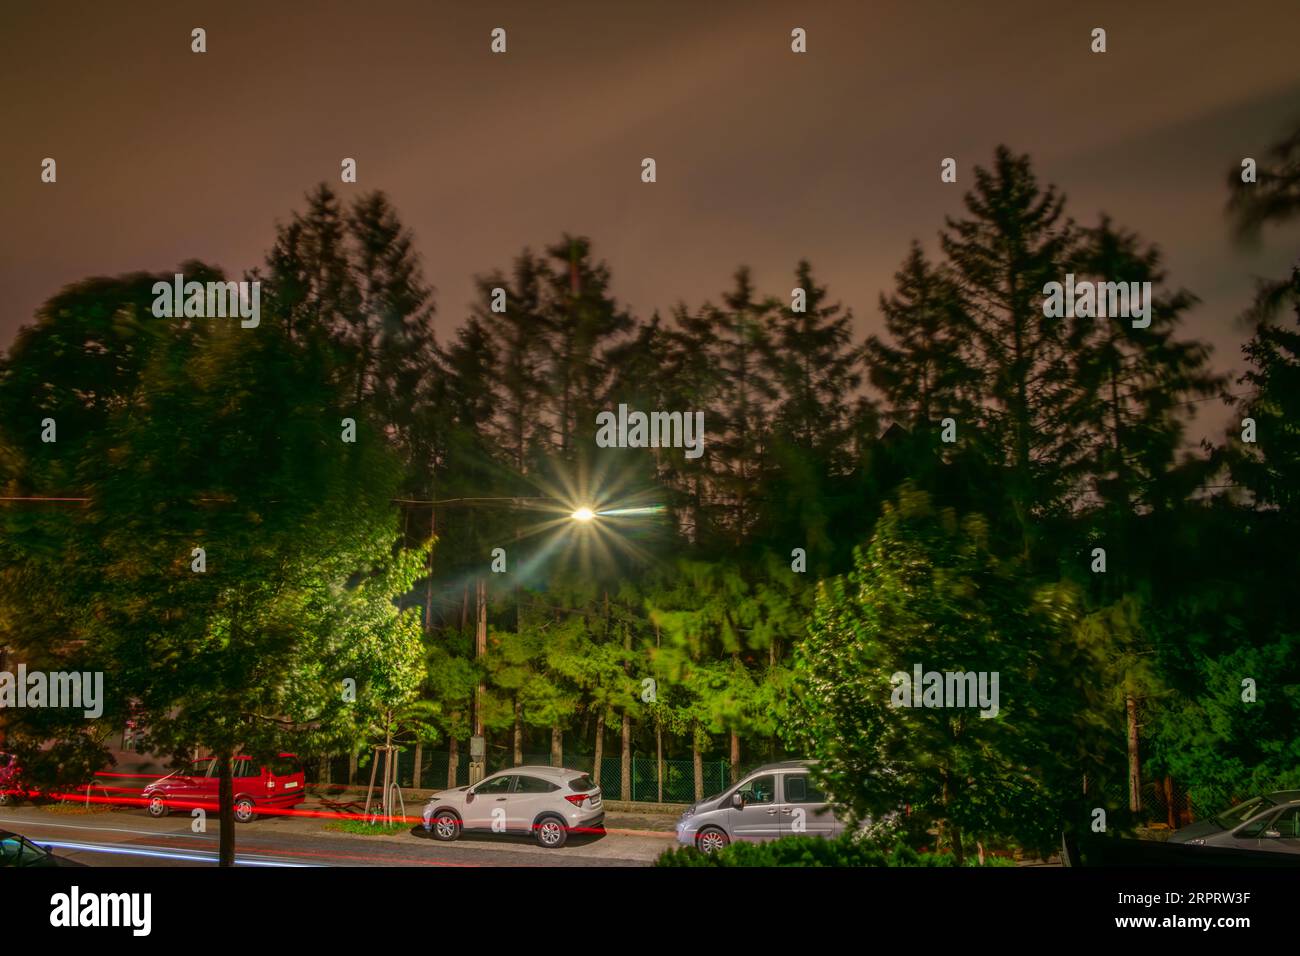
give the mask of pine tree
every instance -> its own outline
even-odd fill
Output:
[[[947,270],[931,265],[919,243],[914,241],[899,271],[895,273],[895,291],[888,297],[881,293],[879,304],[891,342],[870,335],[864,348],[871,382],[884,395],[891,419],[914,431],[936,431],[941,418],[950,417],[969,424],[976,419],[970,393],[976,376],[966,363],[965,348],[970,340],[959,295]]]
[[[1256,329],[1253,338],[1242,348],[1250,367],[1239,381],[1257,390],[1241,404],[1242,419],[1253,418],[1257,434],[1255,443],[1243,443],[1237,426],[1231,430],[1229,463],[1234,477],[1249,488],[1259,503],[1280,506],[1285,514],[1295,515],[1294,505],[1300,498],[1300,441],[1295,424],[1300,413],[1300,274],[1299,261],[1286,279],[1260,281],[1253,304],[1242,317]],[[1256,241],[1265,226],[1287,223],[1300,213],[1300,127],[1270,148],[1271,161],[1257,171],[1258,183],[1242,183],[1237,169],[1228,176],[1232,195],[1229,205],[1239,237]],[[1288,310],[1295,316],[1295,324],[1276,321],[1279,314]]]
[[[613,372],[609,353],[633,327],[633,320],[611,295],[609,270],[605,263],[592,261],[589,239],[567,235],[546,250],[550,261],[546,272],[545,300],[547,361],[546,390],[558,452],[563,459],[572,460],[580,445],[588,450],[594,437],[596,412],[605,407]]]
[[[808,261],[802,259],[795,270],[795,287],[806,295],[803,308],[797,312],[789,305],[782,306],[776,316],[765,357],[768,373],[779,390],[772,417],[778,439],[810,458],[825,463],[829,473],[841,473],[847,468],[846,449],[852,414],[851,396],[861,383],[860,350],[852,345],[852,312],[829,300],[828,289],[817,284]]]
[[[810,550],[816,568],[831,562],[835,545],[830,530],[857,512],[860,504],[845,485],[854,464],[851,439],[856,417],[864,411],[855,405],[855,393],[861,383],[861,349],[852,345],[852,313],[829,299],[828,289],[818,284],[806,259],[796,266],[794,291],[804,297],[798,312],[792,302],[777,311],[770,339],[764,344],[763,365],[776,393],[771,412],[771,458],[765,483],[766,496],[756,523],[760,536],[785,548],[795,543]]]
[[[433,312],[432,289],[425,283],[410,231],[403,227],[386,196],[380,191],[358,197],[347,218],[348,236],[354,248],[353,281],[359,295],[355,323],[339,332],[356,358],[354,394],[356,402],[369,401],[377,418],[386,424],[388,432],[409,463],[426,466],[431,456],[419,425],[422,410],[430,400],[431,373],[438,358],[432,326]],[[418,491],[430,487],[426,476],[411,476]]]
[[[1045,319],[1041,305],[1045,283],[1062,280],[1074,240],[1075,226],[1063,217],[1064,198],[1052,187],[1040,188],[1027,156],[1016,156],[1000,145],[992,169],[975,168],[975,187],[965,195],[966,218],[948,220],[941,242],[951,266],[972,340],[972,366],[978,375],[976,386],[982,405],[979,427],[986,437],[997,465],[1003,467],[1023,557],[1032,553],[1037,520],[1058,506],[1077,474],[1082,449],[1081,424],[1074,416],[1071,347],[1079,320]]]
[[[1134,555],[1137,543],[1130,537],[1133,515],[1153,510],[1160,514],[1187,497],[1207,475],[1207,463],[1185,462],[1180,468],[1176,457],[1184,442],[1185,423],[1194,413],[1196,400],[1214,395],[1226,381],[1208,370],[1210,347],[1198,341],[1176,338],[1182,316],[1197,300],[1185,290],[1165,290],[1159,250],[1143,246],[1135,234],[1114,228],[1104,215],[1096,228],[1083,231],[1076,255],[1076,281],[1085,278],[1098,282],[1151,283],[1150,325],[1136,328],[1127,317],[1098,317],[1086,328],[1077,352],[1075,379],[1080,387],[1072,400],[1078,417],[1087,424],[1086,475],[1102,508],[1112,540],[1112,550],[1125,556],[1125,565]],[[1116,584],[1125,576],[1118,570],[1106,579]]]
[[[345,339],[347,329],[354,320],[359,302],[359,295],[349,263],[345,220],[337,196],[323,182],[307,195],[308,209],[305,215],[294,213],[289,223],[277,227],[276,239],[267,260],[268,282],[267,311],[279,317],[286,337],[292,340],[300,336],[323,337],[333,340]]]

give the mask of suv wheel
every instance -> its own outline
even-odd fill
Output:
[[[728,846],[730,841],[726,833],[718,828],[706,827],[698,833],[696,839],[696,846],[702,853],[711,854]]]
[[[567,828],[563,820],[557,816],[545,816],[534,825],[535,840],[540,846],[551,849],[563,846],[567,839],[568,833]]]
[[[254,803],[250,798],[244,797],[235,801],[234,808],[234,817],[237,823],[248,823],[256,817]]]
[[[449,810],[437,811],[431,821],[431,835],[439,841],[448,842],[454,841],[460,836],[461,822],[455,813]]]
[[[163,798],[159,795],[152,795],[149,799],[147,805],[147,811],[151,817],[160,818],[168,815],[169,810]]]

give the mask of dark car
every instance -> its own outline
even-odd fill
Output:
[[[1194,846],[1213,846],[1236,849],[1300,854],[1300,790],[1277,791],[1248,799],[1209,818],[1198,821],[1173,833],[1167,842]]]
[[[236,756],[232,761],[235,820],[241,823],[252,821],[258,813],[292,809],[305,800],[305,778],[296,754],[282,753],[277,756],[260,760],[247,756]],[[194,761],[189,767],[171,774],[145,787],[142,793],[150,816],[162,817],[172,810],[198,808],[214,812],[218,805],[218,759],[209,757]]]
[[[45,848],[37,845],[19,834],[0,829],[0,868],[15,867],[83,867],[85,864],[55,855]]]

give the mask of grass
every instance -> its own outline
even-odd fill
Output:
[[[88,806],[82,801],[68,801],[35,805],[43,812],[62,815],[90,815],[111,812],[116,808],[102,804],[92,803]]]
[[[349,819],[328,822],[323,829],[339,832],[344,832],[367,836],[384,835],[390,835],[407,831],[411,827],[406,823],[377,823],[373,824],[363,820],[356,820]]]

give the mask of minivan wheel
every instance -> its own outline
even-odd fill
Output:
[[[246,797],[237,800],[234,805],[234,817],[237,823],[247,823],[251,821],[255,818],[255,809],[253,801]]]
[[[147,806],[147,810],[150,816],[156,818],[160,818],[166,816],[169,811],[167,806],[162,796],[154,795],[149,798]]]
[[[431,821],[431,833],[434,838],[440,841],[447,842],[454,841],[460,836],[461,822],[454,812],[444,810],[437,813]]]
[[[540,846],[551,849],[563,846],[567,839],[567,828],[563,820],[556,816],[547,816],[538,821],[534,827],[535,839]]]
[[[702,853],[711,854],[726,847],[730,842],[727,834],[719,829],[710,827],[702,830],[696,836],[696,846]]]

